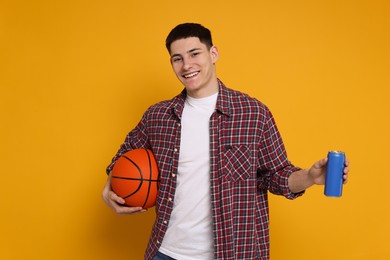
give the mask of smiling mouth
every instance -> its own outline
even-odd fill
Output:
[[[184,74],[181,76],[187,79],[197,76],[199,73],[199,71],[195,71],[197,72],[193,72],[188,74]]]

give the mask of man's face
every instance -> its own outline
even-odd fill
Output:
[[[217,48],[214,46],[209,49],[196,37],[188,37],[190,38],[180,39],[172,42],[170,49],[171,59],[171,64],[174,71],[179,80],[182,82],[186,89],[188,95],[197,98],[205,97],[218,92],[218,83],[214,64],[218,59],[219,56]]]

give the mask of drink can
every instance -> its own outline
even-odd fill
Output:
[[[325,185],[324,194],[330,197],[341,197],[342,195],[343,178],[343,174],[345,162],[345,153],[340,151],[329,151],[328,154],[328,159],[326,173]]]

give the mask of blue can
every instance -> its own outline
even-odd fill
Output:
[[[342,197],[343,178],[343,174],[345,162],[345,153],[340,151],[329,151],[328,154],[328,159],[326,173],[325,185],[324,194],[330,197]]]

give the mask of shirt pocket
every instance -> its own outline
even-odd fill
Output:
[[[233,146],[227,145],[229,146],[225,146],[224,158],[224,162],[225,173],[224,178],[228,181],[236,182],[239,181],[244,181],[248,179],[251,175],[251,153],[250,146],[244,145],[239,145]]]

